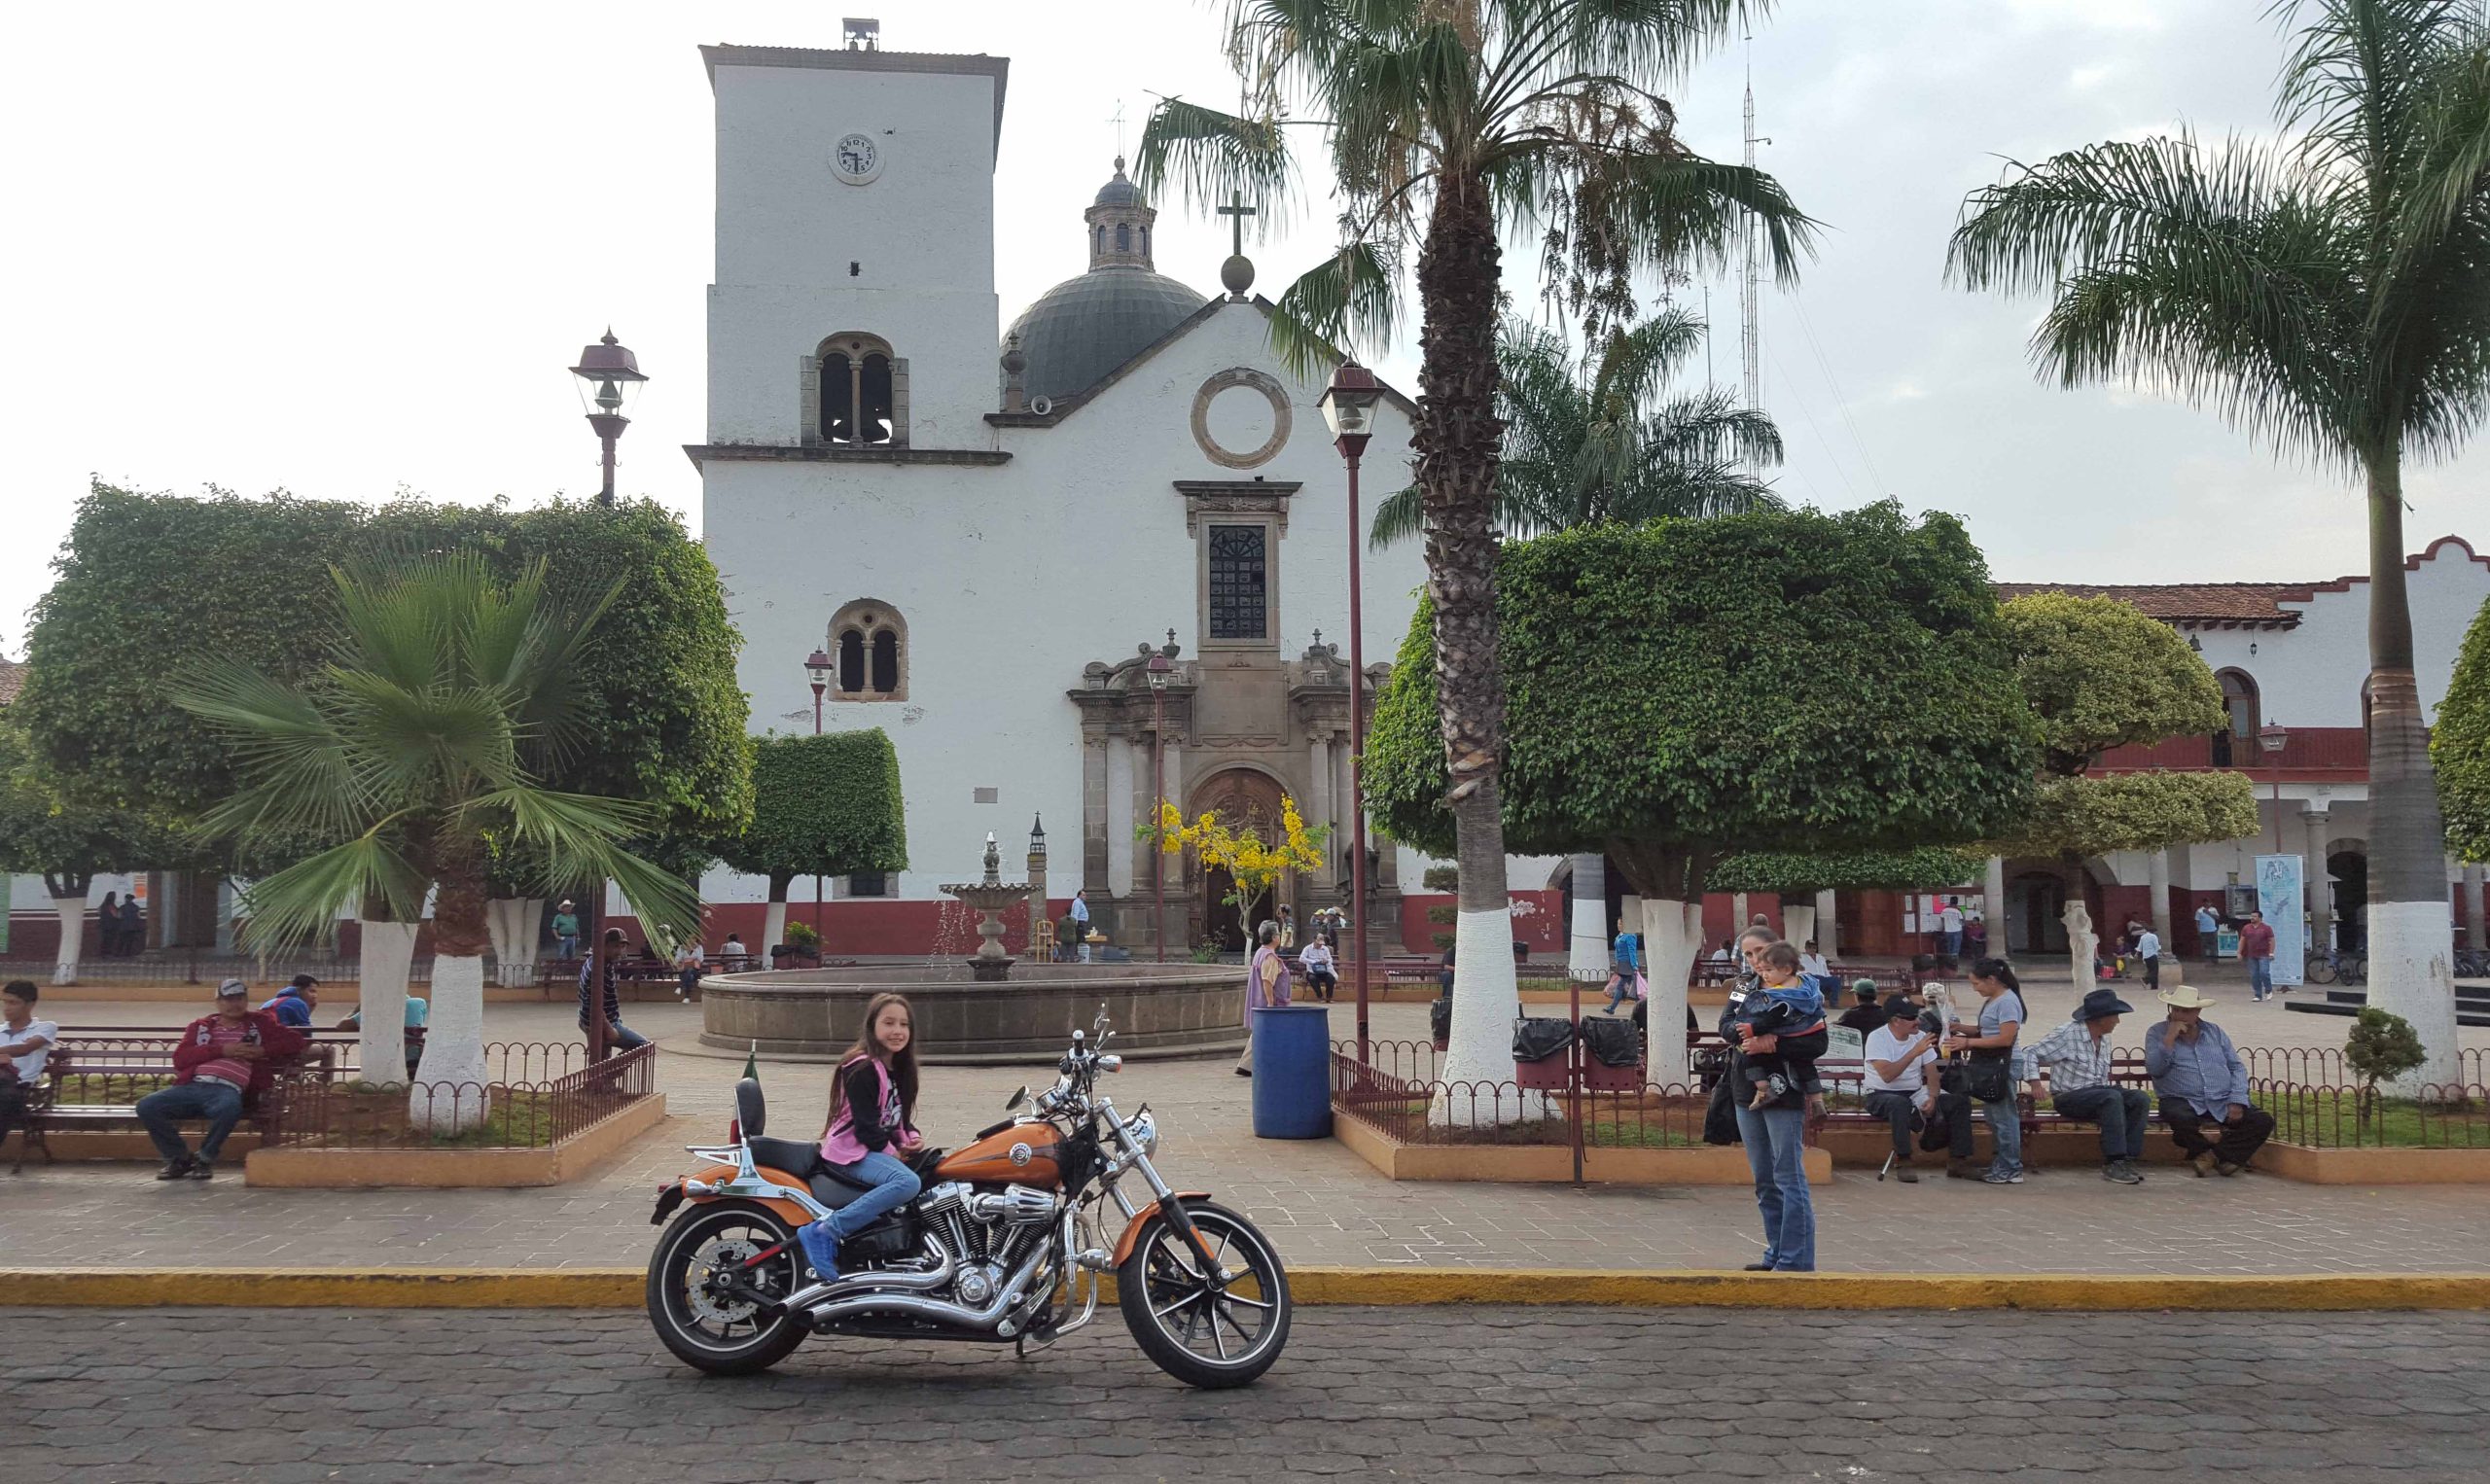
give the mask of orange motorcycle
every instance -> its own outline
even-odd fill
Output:
[[[1097,1076],[1121,1070],[1103,1008],[1091,1035],[1075,1030],[1054,1086],[1032,1101],[1025,1085],[1006,1104],[1007,1118],[934,1163],[920,1196],[841,1245],[837,1279],[813,1282],[794,1232],[863,1194],[824,1163],[815,1144],[765,1137],[765,1110],[757,1080],[737,1083],[735,1143],[689,1149],[706,1164],[659,1189],[652,1224],[667,1225],[649,1263],[645,1304],[661,1342],[678,1358],[709,1374],[749,1374],[775,1364],[812,1334],[1013,1344],[1024,1356],[1089,1323],[1099,1305],[1101,1274],[1115,1274],[1117,1302],[1135,1340],[1156,1365],[1195,1388],[1248,1385],[1276,1361],[1290,1330],[1291,1297],[1279,1255],[1250,1220],[1193,1191],[1174,1191],[1152,1164],[1159,1133],[1146,1103],[1125,1118],[1094,1087]],[[1112,1250],[1100,1238],[1110,1203],[1122,1225]],[[1147,1188],[1138,1202],[1121,1187],[1130,1177]]]

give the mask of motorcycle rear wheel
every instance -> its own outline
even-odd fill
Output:
[[[1285,1272],[1275,1251],[1248,1219],[1216,1204],[1193,1199],[1185,1207],[1221,1266],[1235,1276],[1217,1290],[1203,1277],[1201,1257],[1161,1213],[1150,1216],[1132,1252],[1117,1269],[1119,1306],[1137,1344],[1162,1371],[1200,1389],[1227,1389],[1251,1384],[1276,1361],[1287,1339],[1293,1308]]]
[[[685,1212],[666,1228],[649,1261],[645,1306],[660,1340],[680,1360],[712,1375],[745,1375],[766,1369],[796,1350],[809,1332],[803,1321],[788,1315],[765,1316],[755,1304],[730,1300],[708,1290],[711,1276],[729,1271],[756,1290],[780,1297],[797,1288],[801,1263],[790,1227],[768,1208],[740,1200],[702,1204]],[[777,1243],[789,1243],[786,1251],[757,1266],[743,1267],[744,1260]]]

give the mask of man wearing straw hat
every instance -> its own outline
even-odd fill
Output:
[[[2250,1104],[2248,1070],[2227,1034],[2202,1017],[2211,1003],[2195,988],[2182,984],[2158,997],[2168,1008],[2167,1019],[2149,1028],[2145,1040],[2145,1060],[2159,1099],[2159,1111],[2175,1141],[2199,1177],[2217,1174],[2227,1177],[2245,1173],[2253,1156],[2276,1129],[2274,1115]],[[2204,1127],[2215,1125],[2219,1140],[2208,1140]]]

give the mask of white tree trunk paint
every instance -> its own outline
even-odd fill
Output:
[[[404,1019],[412,957],[421,924],[367,920],[361,922],[361,962],[359,972],[360,1035],[359,1050],[363,1080],[375,1083],[405,1082]],[[429,1039],[421,1075],[431,1076],[433,1052]]]
[[[419,1080],[409,1089],[409,1122],[429,1130],[437,1136],[467,1131],[481,1124],[488,1111],[482,1034],[482,958],[437,956],[434,962],[429,1028]],[[366,1015],[367,1036],[374,1017]]]
[[[506,988],[530,987],[535,983],[539,932],[545,899],[495,899],[486,903],[487,928],[497,966],[497,983]]]
[[[1448,1047],[1442,1059],[1441,1077],[1444,1082],[1505,1083],[1512,1080],[1512,1026],[1519,1011],[1510,906],[1494,910],[1458,913],[1455,930],[1456,980]],[[1500,1108],[1506,1119],[1519,1119],[1522,1111],[1510,1100],[1494,1104],[1483,1098],[1476,1103],[1476,1121],[1488,1122]],[[1469,1099],[1439,1101],[1434,1113],[1436,1118],[1473,1119]]]
[[[1806,942],[1816,937],[1816,907],[1810,902],[1803,904],[1784,904],[1783,911],[1785,936],[1792,943],[1802,948]]]
[[[1588,982],[1605,982],[1611,965],[1606,928],[1604,858],[1597,854],[1578,854],[1572,858],[1572,905],[1569,972],[1572,978]]]
[[[765,966],[773,967],[768,958],[770,948],[783,944],[787,913],[787,902],[783,897],[773,897],[767,904],[760,953]]]
[[[85,924],[88,907],[86,895],[53,898],[53,904],[60,922],[59,945],[52,983],[55,986],[76,985],[82,954]]]
[[[1644,900],[1643,930],[1650,960],[1647,972],[1650,991],[1647,1007],[1648,1081],[1663,1086],[1686,1082],[1688,1072],[1684,1047],[1690,973],[1702,946],[1698,904],[1672,899],[1648,898]]]
[[[2399,1094],[2411,1097],[2426,1082],[2452,1088],[2459,1080],[2452,962],[2453,919],[2449,901],[2370,902],[2367,908],[2368,1004],[2404,1018],[2416,1032],[2429,1056],[2421,1068],[2392,1085]]]
[[[2099,940],[2093,929],[2086,904],[2079,895],[2068,899],[2061,917],[2067,931],[2074,994],[2078,1004],[2095,988],[2094,959]]]

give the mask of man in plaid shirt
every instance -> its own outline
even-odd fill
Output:
[[[2098,1123],[2104,1160],[2103,1179],[2124,1184],[2141,1184],[2144,1179],[2134,1164],[2141,1157],[2152,1099],[2144,1090],[2118,1087],[2112,1081],[2112,1034],[2130,1007],[2109,989],[2096,989],[2087,995],[2072,1018],[2032,1045],[2027,1053],[2037,1065],[2037,1078],[2047,1083],[2057,1112],[2064,1116]]]

